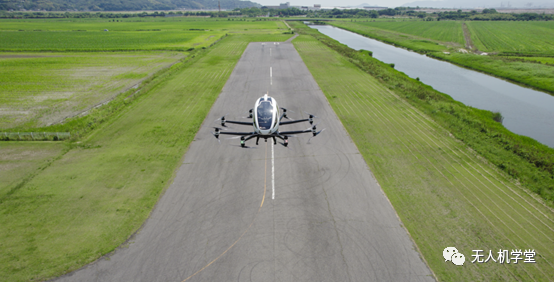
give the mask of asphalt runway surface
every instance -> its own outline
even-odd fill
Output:
[[[127,247],[120,248],[111,255],[55,281],[433,281],[434,277],[420,255],[364,160],[291,43],[250,43],[238,63],[185,156],[173,182],[162,197],[143,227]],[[257,147],[254,139],[247,142],[249,149],[239,148],[240,140],[221,135],[221,145],[211,134],[215,119],[227,113],[226,119],[249,121],[242,118],[260,96],[267,93],[289,111],[288,116],[294,119],[306,118],[305,112],[317,115],[318,129],[327,129],[307,143],[312,134],[302,134],[290,139],[288,148],[261,140]],[[306,129],[311,126],[306,123],[280,126],[280,131]],[[253,127],[228,124],[232,131],[252,131]]]

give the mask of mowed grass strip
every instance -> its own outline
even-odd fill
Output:
[[[186,63],[169,78],[159,82],[150,92],[141,96],[116,117],[99,128],[87,139],[77,144],[60,159],[56,161],[2,200],[0,208],[0,281],[23,281],[48,279],[78,268],[115,249],[137,230],[148,216],[163,190],[169,183],[182,157],[246,47],[249,41],[284,41],[291,35],[261,36],[245,36],[229,36],[216,45],[206,54]]]
[[[432,270],[441,281],[485,281],[550,280],[554,271],[554,213],[511,180],[484,161],[465,145],[451,137],[449,133],[380,84],[375,78],[360,70],[341,56],[309,36],[301,36],[293,41],[301,56],[362,154]],[[518,250],[534,249],[537,254],[535,263],[501,264],[490,261],[486,263],[471,263],[474,249],[482,249],[487,257],[490,250],[498,258],[499,249]],[[453,246],[467,257],[464,266],[460,267],[445,261],[442,255],[443,248]]]
[[[0,142],[0,202],[6,197],[17,190],[18,186],[24,181],[28,180],[34,175],[38,173],[49,165],[54,160],[67,151],[68,145],[61,142]]]

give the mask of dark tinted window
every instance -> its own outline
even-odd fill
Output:
[[[273,112],[273,108],[270,102],[261,102],[257,109],[258,124],[261,130],[269,130],[272,124]]]

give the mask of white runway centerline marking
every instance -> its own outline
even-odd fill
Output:
[[[272,67],[270,67],[270,85],[272,85]]]
[[[275,161],[274,163],[275,156],[273,153],[273,147],[275,146],[272,142],[271,145],[271,192],[272,190],[271,199],[274,200],[275,200]]]

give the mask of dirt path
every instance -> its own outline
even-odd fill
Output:
[[[474,49],[474,45],[471,39],[469,30],[465,22],[463,22],[462,25],[464,36],[465,42],[465,46],[468,50],[477,51],[475,50]]]

